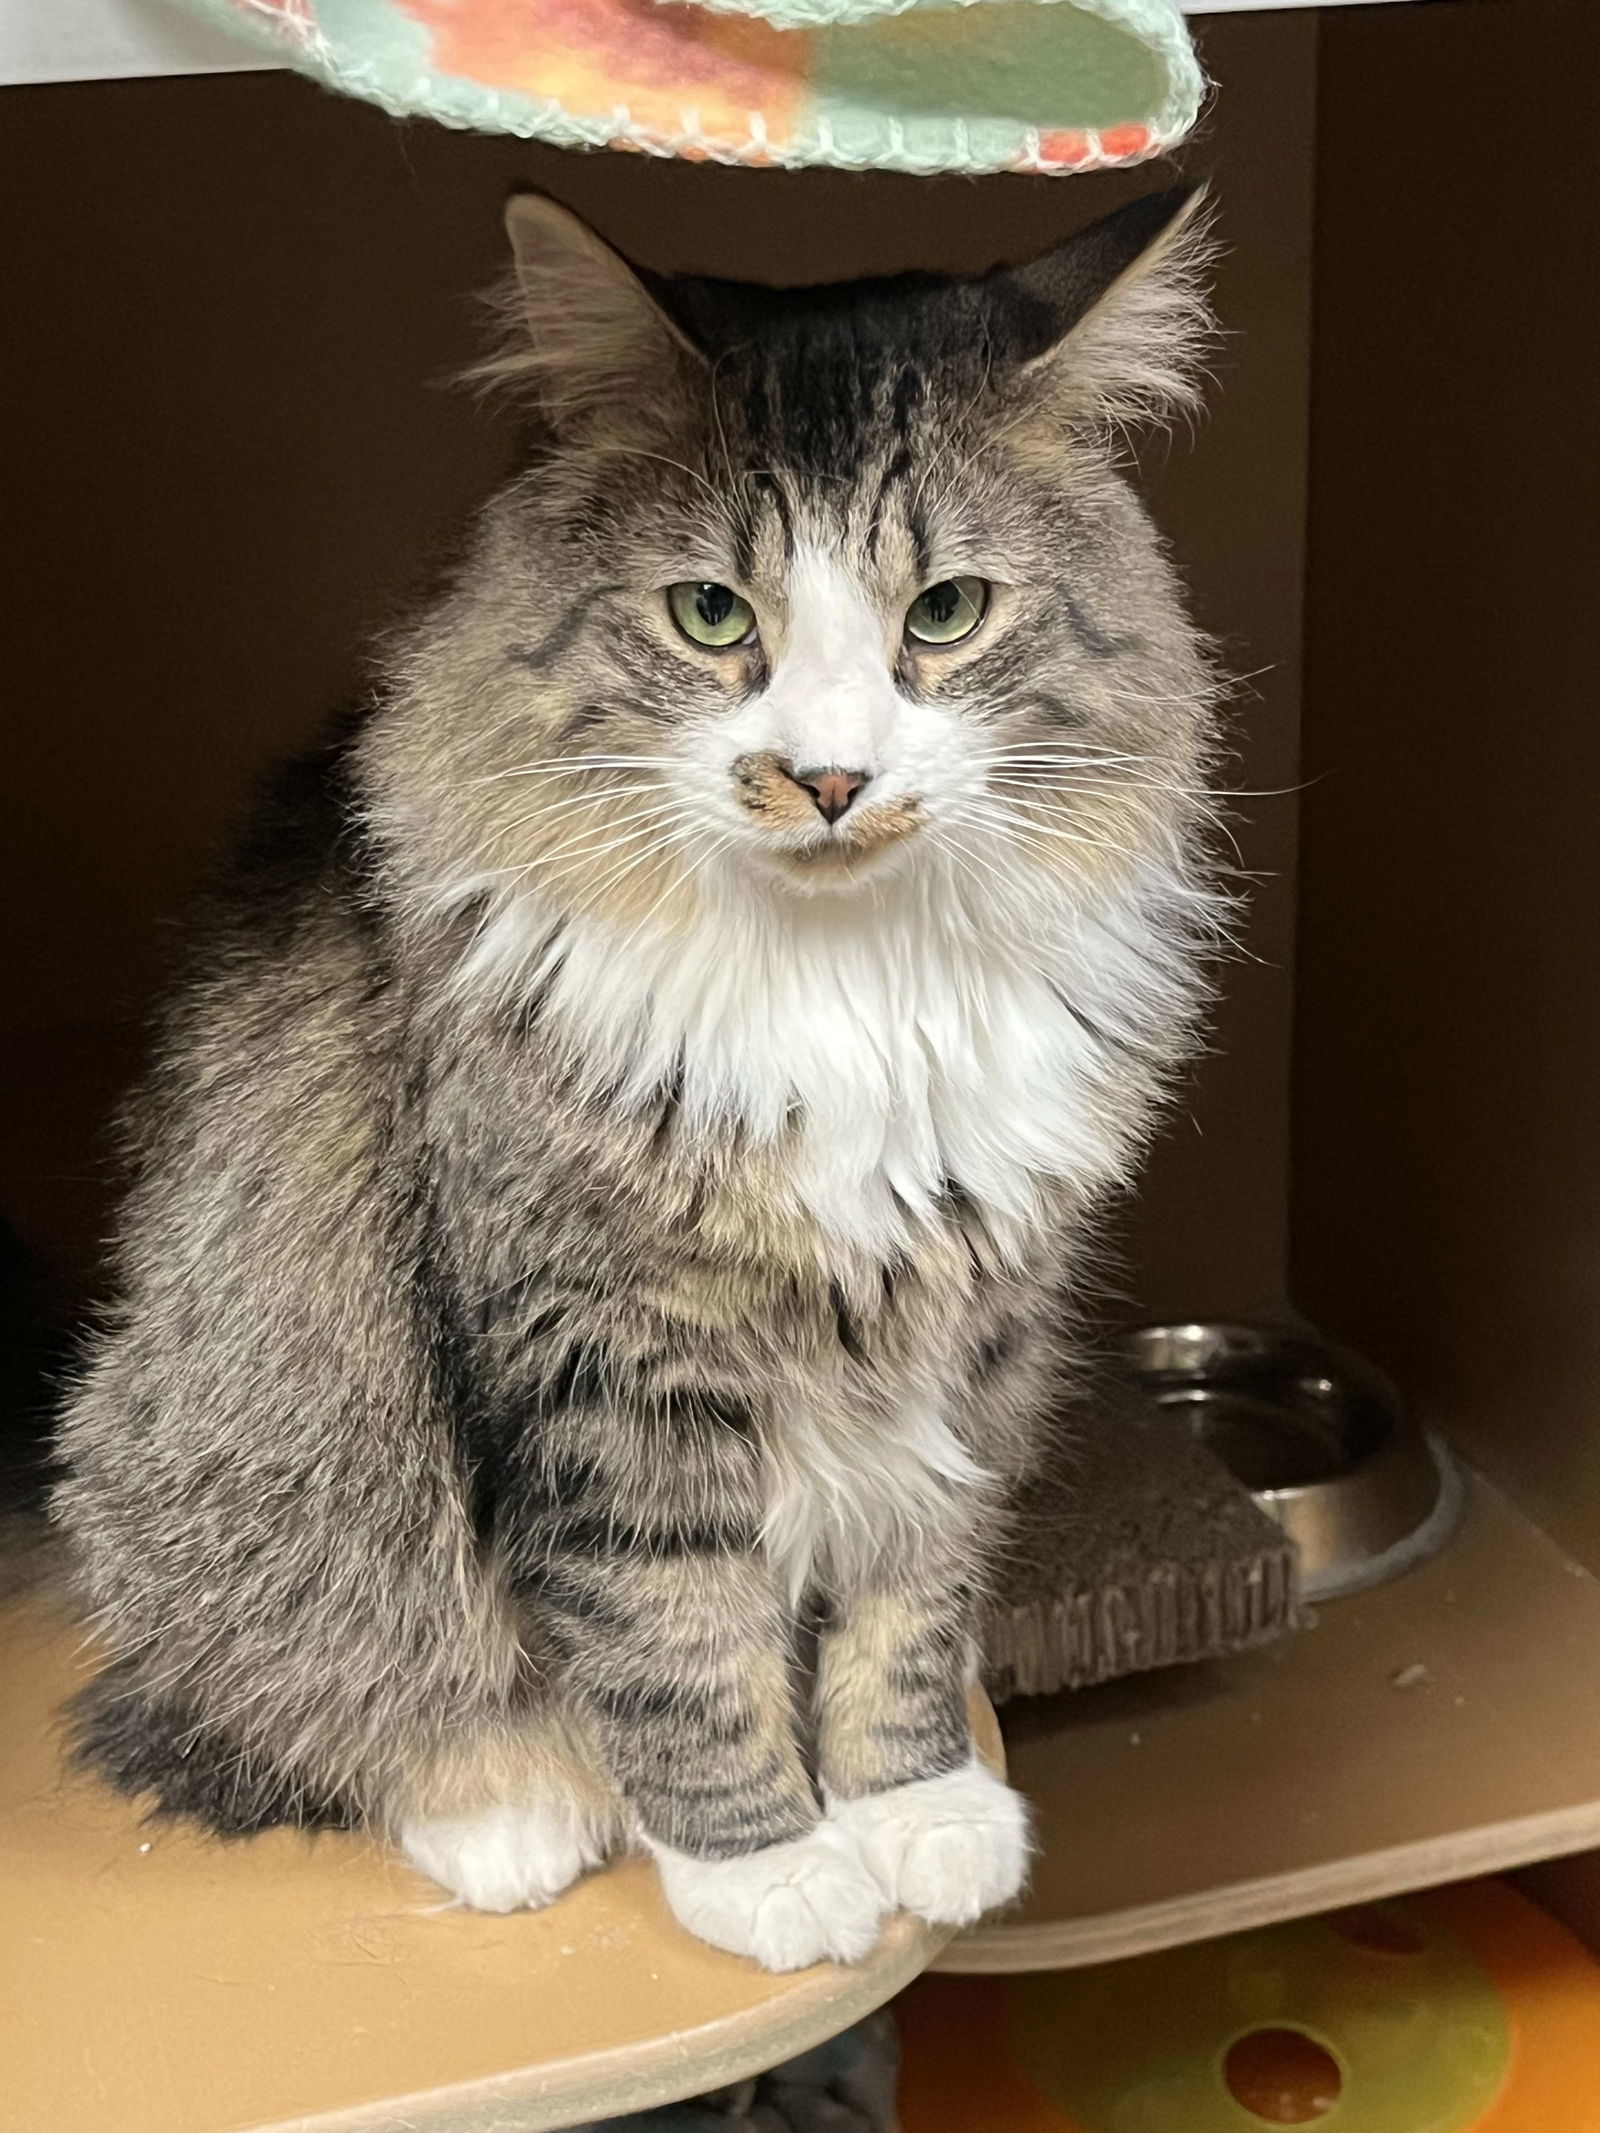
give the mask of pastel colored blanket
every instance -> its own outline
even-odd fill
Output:
[[[628,147],[662,155],[789,167],[820,165],[912,172],[1067,172],[1137,161],[1171,147],[1194,125],[1204,85],[1177,0],[177,0],[179,4],[272,49],[280,61],[400,115],[425,114],[453,126],[538,138],[566,147]]]

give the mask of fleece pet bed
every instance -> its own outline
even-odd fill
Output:
[[[623,147],[685,158],[792,167],[818,165],[915,173],[1066,172],[1135,162],[1173,147],[1195,124],[1203,83],[1178,0],[174,0],[335,88],[403,116],[426,115],[454,126],[540,139],[565,147]]]

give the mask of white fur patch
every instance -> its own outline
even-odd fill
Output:
[[[501,1913],[548,1904],[584,1872],[600,1863],[604,1851],[575,1797],[554,1784],[534,1802],[490,1807],[472,1815],[413,1819],[402,1824],[398,1833],[401,1848],[411,1863],[472,1908]]]
[[[648,1839],[669,1905],[681,1925],[712,1945],[752,1958],[772,1972],[797,1970],[827,1959],[846,1962],[862,1960],[875,1945],[886,1904],[877,1881],[868,1871],[853,1840],[839,1826],[825,1821],[805,1836],[726,1860],[700,1860]]]
[[[769,1482],[762,1540],[782,1586],[797,1605],[821,1561],[844,1586],[858,1585],[887,1552],[909,1552],[919,1535],[939,1532],[959,1492],[983,1485],[989,1478],[931,1406],[910,1407],[894,1425],[854,1429],[794,1402],[763,1439]]]
[[[530,899],[511,899],[487,923],[471,955],[471,981],[505,993],[545,986],[546,1012],[588,1078],[642,1109],[678,1080],[685,1128],[707,1132],[736,1124],[755,1142],[773,1142],[800,1121],[791,1192],[827,1239],[882,1260],[911,1245],[952,1182],[975,1202],[1000,1248],[1015,1247],[1038,1214],[1040,1179],[1069,1179],[1091,1192],[1120,1176],[1129,1154],[1126,1119],[1101,1094],[1132,1065],[1107,1047],[1118,1042],[1165,1053],[1194,1003],[1188,949],[1198,899],[1177,876],[1146,865],[1121,899],[1078,904],[1020,872],[1008,907],[965,880],[946,854],[933,848],[883,881],[847,895],[799,897],[730,865],[705,869],[700,917],[689,931],[576,917],[559,926]]]
[[[829,1820],[856,1843],[890,1906],[910,1911],[934,1924],[972,1925],[984,1912],[1015,1899],[1025,1882],[1031,1845],[1029,1811],[1020,1796],[975,1760],[965,1768],[856,1799],[829,1802]]]
[[[798,542],[788,579],[788,620],[771,684],[751,714],[759,729],[749,737],[797,765],[836,766],[879,776],[894,754],[908,707],[892,682],[893,660],[882,615],[872,606],[859,582],[838,557],[810,542]]]

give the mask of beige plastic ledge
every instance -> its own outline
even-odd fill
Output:
[[[0,2130],[6,2133],[501,2133],[531,2133],[670,2100],[740,2078],[808,2048],[882,2003],[925,1967],[944,1937],[897,1918],[868,1962],[777,1978],[692,1940],[668,1917],[649,1866],[630,1860],[590,1878],[546,1912],[498,1918],[440,1907],[432,1887],[363,1838],[277,1832],[228,1846],[141,1823],[133,1807],[62,1769],[55,1716],[85,1666],[74,1632],[36,1598],[0,1612]],[[999,1752],[987,1708],[974,1712],[986,1753]]]
[[[1384,1588],[1321,1606],[1316,1626],[1256,1654],[1006,1710],[1009,1776],[1034,1801],[1043,1848],[1023,1906],[952,1943],[936,1967],[964,1971],[1038,1970],[1091,1964],[1600,1845],[1600,1584],[1497,1492],[1479,1482],[1464,1530],[1434,1562]]]

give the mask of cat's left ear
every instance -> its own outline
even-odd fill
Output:
[[[1136,200],[1073,236],[1037,261],[991,275],[984,285],[998,331],[1024,385],[1040,390],[1053,409],[1070,420],[1121,425],[1166,421],[1197,404],[1199,371],[1214,331],[1207,291],[1214,252],[1203,186],[1183,186]]]
[[[514,258],[514,283],[502,307],[502,347],[468,374],[473,381],[504,385],[535,401],[555,432],[576,438],[597,424],[613,424],[621,417],[645,418],[672,402],[674,386],[704,368],[704,359],[671,321],[627,262],[573,213],[541,194],[519,193],[507,202],[505,222]]]

